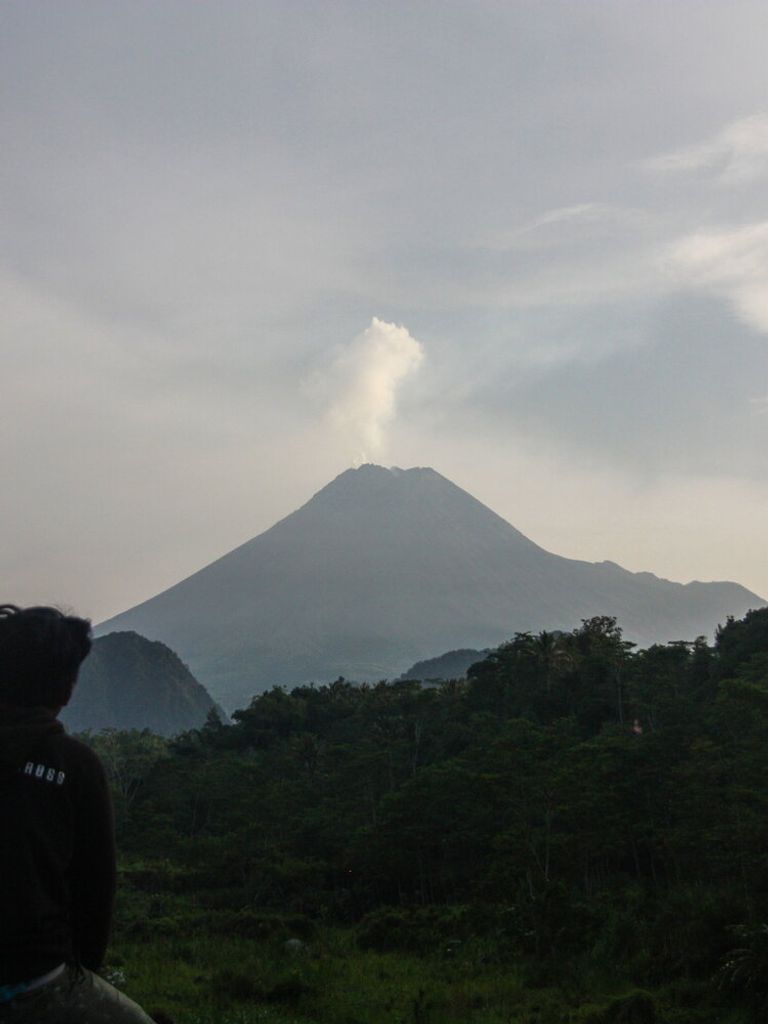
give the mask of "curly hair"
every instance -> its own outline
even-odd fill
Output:
[[[37,607],[21,608],[12,604],[0,605],[0,702],[17,706],[61,707],[68,702],[81,664],[91,649],[91,624],[88,620],[65,614],[54,607]]]

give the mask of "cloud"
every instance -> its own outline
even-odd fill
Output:
[[[363,462],[380,454],[384,448],[386,428],[394,418],[398,389],[404,380],[418,369],[424,359],[423,345],[413,337],[406,328],[374,317],[369,327],[337,355],[329,371],[318,383],[332,397],[327,416],[330,423],[348,441],[357,461]]]
[[[585,231],[596,230],[601,233],[607,233],[612,231],[637,230],[645,227],[649,217],[645,211],[598,202],[584,202],[578,204],[550,209],[529,222],[511,232],[501,245],[513,244],[522,237],[552,226],[573,227],[576,232],[582,235]]]
[[[734,185],[749,182],[764,176],[768,170],[768,114],[756,114],[733,121],[709,139],[699,144],[677,150],[646,161],[645,166],[653,171],[685,173],[710,172],[721,184]]]
[[[732,229],[693,233],[678,240],[666,250],[664,261],[669,272],[683,284],[710,292],[726,299],[742,322],[763,333],[768,333],[768,220]]]
[[[668,226],[651,211],[636,205],[626,206],[595,201],[548,209],[512,227],[491,230],[479,236],[473,245],[465,247],[462,261],[453,268],[453,301],[481,307],[514,310],[550,308],[571,311],[623,301],[643,301],[667,287],[653,257]],[[568,342],[572,342],[572,328],[566,328]]]

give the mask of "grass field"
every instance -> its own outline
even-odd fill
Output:
[[[111,952],[113,980],[152,1014],[164,1014],[176,1024],[464,1024],[751,1024],[736,1008],[705,1008],[707,996],[693,987],[652,995],[611,977],[576,979],[564,987],[530,987],[520,966],[499,961],[483,946],[450,949],[432,957],[358,950],[350,933],[328,930],[294,951],[283,942],[192,935],[121,944]]]

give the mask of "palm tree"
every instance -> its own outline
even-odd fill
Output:
[[[539,677],[543,682],[546,695],[550,697],[553,679],[572,666],[573,659],[564,641],[564,635],[559,632],[542,631],[536,636],[530,638],[529,648],[531,656],[536,659]]]

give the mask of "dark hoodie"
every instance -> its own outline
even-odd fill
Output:
[[[93,750],[68,736],[49,709],[0,706],[0,984],[13,984],[43,975],[62,962],[75,962],[95,971],[100,967],[108,941],[115,887],[115,857],[111,802],[103,768]]]

